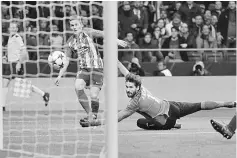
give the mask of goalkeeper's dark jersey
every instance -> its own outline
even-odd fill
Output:
[[[76,58],[78,63],[79,68],[103,68],[103,62],[100,55],[97,51],[92,39],[91,39],[87,33],[83,32],[81,32],[81,33],[77,35],[73,35],[68,39],[67,46],[67,53],[68,57],[72,58]]]

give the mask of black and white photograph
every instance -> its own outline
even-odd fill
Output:
[[[236,21],[237,1],[107,1],[63,1],[1,1],[1,20],[0,24],[2,45],[0,55],[0,158],[236,158],[236,98]]]

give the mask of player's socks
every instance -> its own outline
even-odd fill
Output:
[[[32,86],[32,91],[42,96],[42,98],[45,94],[46,93],[37,87],[33,85]]]
[[[82,90],[76,90],[76,93],[79,101],[82,106],[88,115],[90,113],[90,109],[89,102],[87,95],[85,93],[84,89]]]
[[[227,128],[228,128],[233,132],[235,132],[236,128],[236,114],[231,120],[227,126]]]
[[[91,102],[92,113],[97,117],[97,116],[99,109],[99,98],[95,99],[92,99]]]
[[[210,110],[223,107],[233,108],[236,107],[236,103],[234,102],[220,102],[208,101],[204,101],[206,102],[202,102],[201,105],[201,109],[204,110]]]
[[[3,98],[2,104],[3,102],[2,108],[3,106],[3,111],[5,111],[6,101],[7,100],[8,88],[3,88],[3,97],[2,100]]]

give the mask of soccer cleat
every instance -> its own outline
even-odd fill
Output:
[[[87,122],[89,120],[89,116],[85,116],[87,117],[80,119],[80,122]],[[93,114],[92,117],[93,120],[96,120],[97,118],[97,114]]]
[[[217,122],[213,120],[210,120],[211,124],[214,129],[225,137],[225,138],[230,139],[231,139],[235,132],[232,132],[228,127]]]
[[[43,97],[44,102],[45,100],[45,106],[47,106],[49,101],[50,95],[49,93],[45,92],[45,93]]]
[[[178,124],[176,123],[173,128],[180,129],[181,129],[181,124]]]

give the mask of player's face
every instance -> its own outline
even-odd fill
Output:
[[[230,1],[229,4],[229,8],[233,10],[234,9],[236,8],[236,3],[234,1]]]
[[[9,29],[10,34],[14,34],[17,33],[18,29],[17,24],[13,23],[11,23]]]
[[[133,98],[139,89],[139,87],[136,87],[134,83],[132,82],[126,82],[126,91],[127,95],[129,98]]]
[[[70,23],[70,27],[74,32],[76,34],[81,32],[83,27],[83,24],[78,20],[71,20]]]

